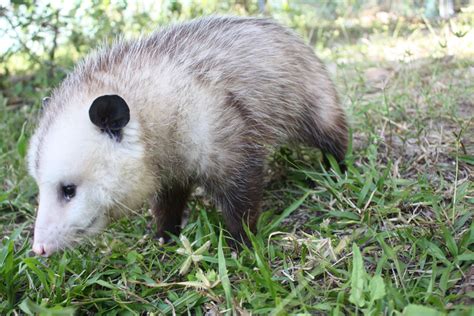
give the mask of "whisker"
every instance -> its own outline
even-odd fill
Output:
[[[113,199],[113,201],[116,205],[120,207],[120,210],[125,210],[124,213],[125,215],[128,211],[129,212],[143,219],[144,219],[144,215],[140,212],[136,211],[137,210],[132,209],[126,205],[119,201],[115,199]]]

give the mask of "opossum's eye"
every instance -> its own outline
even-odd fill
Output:
[[[51,98],[49,97],[44,97],[42,100],[42,109],[43,109],[48,106],[51,100]]]
[[[69,201],[75,196],[76,192],[76,186],[72,184],[70,185],[62,185],[61,189],[63,196],[65,200]]]

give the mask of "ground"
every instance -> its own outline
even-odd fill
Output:
[[[181,237],[177,236],[173,244],[159,245],[148,225],[152,218],[145,210],[113,224],[106,232],[75,249],[47,258],[34,257],[30,252],[37,189],[25,170],[25,150],[37,113],[39,101],[23,97],[31,87],[12,75],[0,94],[0,157],[2,190],[0,194],[0,230],[3,236],[0,252],[0,313],[28,313],[71,314],[75,310],[82,314],[105,313],[203,314],[214,315],[221,313],[280,315],[290,313],[316,314],[427,315],[472,315],[474,281],[473,254],[474,230],[472,220],[474,205],[473,167],[474,163],[474,52],[473,13],[466,12],[447,23],[432,25],[427,21],[401,21],[389,15],[373,15],[372,20],[356,19],[337,29],[338,38],[319,46],[316,36],[307,36],[332,73],[351,122],[352,141],[348,155],[346,173],[321,168],[319,151],[306,148],[278,150],[269,162],[268,181],[258,235],[251,237],[253,247],[235,251],[228,247],[221,223],[221,215],[198,193],[189,204],[189,217]]]

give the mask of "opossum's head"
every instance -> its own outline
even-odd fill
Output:
[[[140,124],[129,108],[124,99],[117,95],[105,95],[98,97],[73,97],[67,101],[54,96],[45,108],[39,127],[31,141],[29,152],[29,170],[39,186],[39,206],[35,225],[33,249],[36,254],[49,256],[56,251],[73,245],[83,237],[100,232],[107,224],[110,218],[127,209],[136,207],[142,202],[150,187],[145,160],[145,150],[140,134]]]

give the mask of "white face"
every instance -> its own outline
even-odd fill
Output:
[[[116,217],[128,209],[138,207],[151,192],[152,178],[147,171],[144,154],[145,149],[140,139],[139,123],[132,116],[129,123],[121,130],[121,139],[117,140],[101,130],[90,121],[88,106],[69,106],[55,114],[54,120],[46,131],[42,140],[35,134],[30,147],[30,172],[35,178],[39,187],[39,206],[35,225],[33,249],[36,254],[48,256],[57,251],[73,245],[83,237],[95,234],[104,229],[111,217]]]

